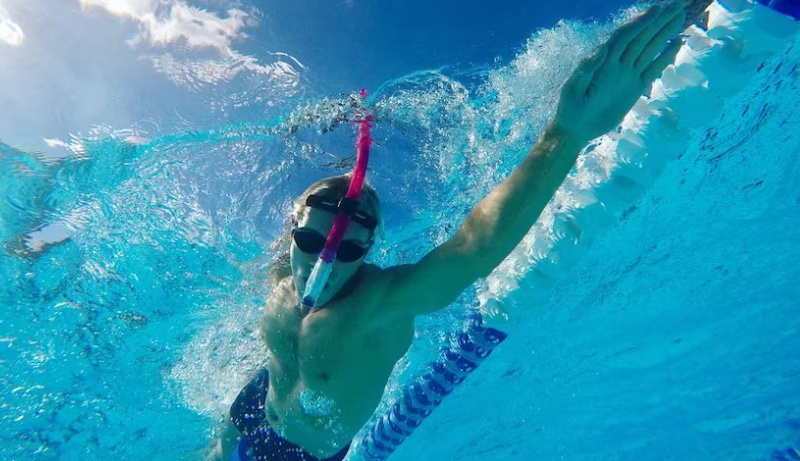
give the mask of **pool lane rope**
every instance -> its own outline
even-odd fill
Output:
[[[427,366],[428,372],[412,380],[385,412],[372,421],[358,446],[367,459],[383,460],[390,456],[455,388],[480,365],[507,336],[515,319],[525,312],[512,312],[499,301],[517,288],[516,274],[526,274],[526,285],[537,291],[549,290],[582,254],[588,243],[614,223],[614,216],[628,208],[658,177],[667,163],[685,151],[691,130],[706,127],[723,109],[725,100],[739,91],[767,59],[784,48],[799,30],[800,0],[717,0],[707,8],[708,20],[706,31],[694,25],[685,30],[686,40],[675,61],[654,84],[649,97],[642,97],[625,117],[619,130],[583,151],[583,163],[576,173],[565,180],[555,200],[569,193],[569,202],[559,210],[549,209],[515,250],[486,280],[487,289],[478,295],[481,313],[471,316],[462,331],[449,335],[451,344],[444,348],[440,358]]]

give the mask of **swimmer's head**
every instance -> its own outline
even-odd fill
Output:
[[[307,206],[308,196],[315,196],[331,203],[338,203],[346,194],[352,175],[346,174],[321,180],[311,185],[297,200],[291,217],[292,225],[292,242],[290,252],[291,270],[295,286],[299,294],[303,293],[305,285],[318,258],[321,247],[329,234],[336,217],[335,211]],[[318,301],[320,305],[328,301],[355,275],[375,241],[376,234],[380,232],[382,219],[380,204],[377,193],[372,187],[365,183],[361,191],[357,210],[373,218],[378,226],[373,230],[360,219],[351,219],[326,286],[323,290]]]

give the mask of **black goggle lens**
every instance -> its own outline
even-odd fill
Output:
[[[298,248],[304,253],[313,254],[319,254],[322,250],[326,242],[326,237],[314,230],[303,228],[297,228],[293,230],[293,239]],[[369,247],[364,247],[352,241],[345,240],[341,242],[335,259],[345,263],[355,262],[364,257]]]

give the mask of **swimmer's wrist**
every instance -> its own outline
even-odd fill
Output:
[[[579,150],[588,144],[591,138],[573,127],[569,127],[556,120],[551,123],[542,134],[540,142],[557,146],[571,150]]]

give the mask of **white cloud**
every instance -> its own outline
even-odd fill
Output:
[[[132,20],[138,24],[140,33],[131,43],[136,44],[146,41],[153,46],[162,46],[182,40],[190,47],[203,47],[228,48],[233,40],[246,37],[241,31],[246,25],[247,13],[238,9],[228,9],[226,18],[222,18],[213,13],[191,6],[181,0],[78,0],[83,8],[100,7],[112,14]]]
[[[156,70],[164,74],[177,85],[197,89],[231,80],[243,71],[269,76],[273,82],[284,88],[296,86],[301,78],[298,69],[303,69],[303,65],[284,53],[271,53],[275,60],[270,63],[260,63],[256,58],[239,53],[231,47],[233,42],[248,37],[243,28],[257,26],[257,20],[247,13],[238,9],[228,9],[226,18],[222,18],[211,12],[191,6],[184,0],[78,0],[83,8],[101,8],[112,14],[136,22],[140,33],[128,43],[134,46],[143,45],[160,48],[165,48],[174,43],[182,46],[181,50],[169,50],[144,56],[148,60],[152,61]],[[216,55],[211,57],[205,52],[201,58],[191,51],[216,50]],[[192,56],[187,55],[188,50]]]
[[[21,46],[24,40],[24,34],[19,25],[12,21],[7,11],[0,4],[0,42],[4,42],[12,46]]]
[[[153,55],[148,57],[153,63],[156,70],[164,74],[177,85],[197,89],[207,84],[215,84],[231,80],[241,72],[246,71],[270,77],[272,81],[286,88],[294,87],[300,83],[300,73],[289,63],[281,60],[281,56],[289,56],[282,53],[275,53],[277,60],[269,64],[260,64],[256,58],[240,54],[232,50],[227,50],[220,59],[200,59],[190,60],[178,59],[170,54]],[[302,64],[290,57],[298,68],[303,68]]]

